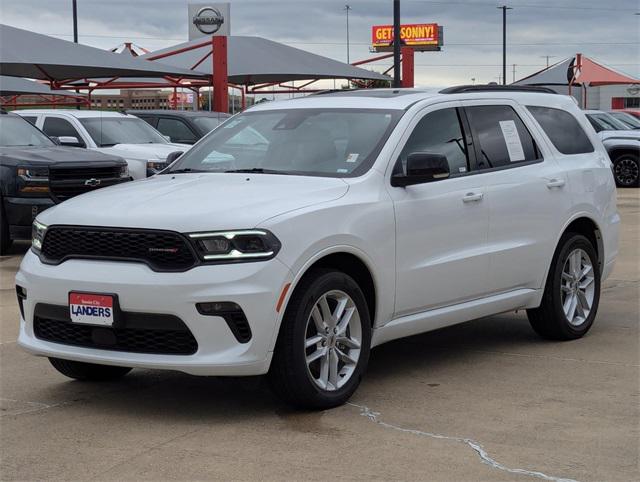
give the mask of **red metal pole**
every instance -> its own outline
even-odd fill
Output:
[[[227,36],[213,36],[212,40],[213,58],[212,62],[213,72],[213,110],[219,112],[228,112],[228,84],[227,61]]]
[[[403,46],[401,50],[402,54],[402,77],[401,86],[404,88],[414,88],[414,51],[412,47]]]

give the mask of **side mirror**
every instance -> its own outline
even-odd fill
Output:
[[[61,145],[59,138],[55,136],[49,136],[49,137],[57,146]]]
[[[84,147],[84,143],[80,142],[77,137],[73,136],[59,136],[58,138],[59,144],[63,146]]]
[[[183,153],[182,151],[174,151],[169,154],[166,159],[166,164],[169,165],[171,164],[180,157]]]
[[[425,152],[416,152],[408,155],[406,168],[407,172],[406,175],[400,172],[393,175],[391,181],[392,186],[397,187],[404,187],[410,185],[424,183],[442,179],[448,178],[450,174],[449,165],[446,156],[441,154]]]

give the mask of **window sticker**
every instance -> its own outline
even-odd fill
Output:
[[[525,155],[515,122],[511,120],[499,122],[509,155],[510,162],[517,162],[525,160]]]
[[[352,163],[356,162],[359,156],[359,153],[351,153],[347,156],[346,161],[348,163]]]
[[[467,171],[466,167],[459,167],[458,169],[460,173],[463,173]]]
[[[347,173],[349,172],[348,169],[337,169],[337,173]]]

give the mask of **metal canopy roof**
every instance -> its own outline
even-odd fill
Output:
[[[54,95],[75,96],[79,96],[82,94],[61,90],[52,90],[46,85],[40,84],[40,83],[17,77],[4,76],[0,76],[0,96],[33,94],[42,95]]]
[[[1,24],[0,25],[0,74],[7,76],[13,76],[54,81],[91,77],[155,77],[167,75],[174,76],[194,76],[194,72],[156,62],[150,62],[67,41]]]
[[[313,79],[350,79],[389,80],[388,76],[357,67],[260,37],[240,36],[228,36],[228,78],[231,83],[246,85],[263,83]],[[200,38],[140,56],[140,59],[153,58],[159,55],[177,52],[176,54],[164,57],[160,60],[165,64],[187,69],[197,66],[194,71],[203,74],[212,75],[211,44],[206,44],[194,49],[186,50],[196,45],[205,43],[208,38]]]

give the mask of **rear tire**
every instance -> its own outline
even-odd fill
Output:
[[[315,409],[327,409],[344,404],[356,390],[366,369],[369,357],[371,336],[371,321],[364,294],[355,281],[343,272],[327,269],[315,269],[305,275],[291,297],[283,319],[269,373],[269,381],[274,392],[287,403],[300,408]]]
[[[554,255],[546,283],[541,305],[537,308],[526,310],[532,328],[543,338],[555,340],[570,340],[579,338],[585,335],[591,327],[596,316],[599,303],[601,276],[596,251],[589,239],[582,235],[574,233],[566,233],[561,239]]]
[[[616,186],[621,187],[640,187],[640,161],[638,156],[629,153],[618,156],[613,162],[613,170]]]
[[[11,249],[12,241],[10,235],[9,227],[7,219],[4,208],[4,202],[2,198],[0,198],[0,255],[4,256],[8,254],[10,247]]]
[[[121,378],[131,371],[132,368],[126,367],[115,366],[94,364],[54,358],[49,358],[50,363],[57,371],[66,376],[77,380],[88,381],[106,381],[115,380]]]

